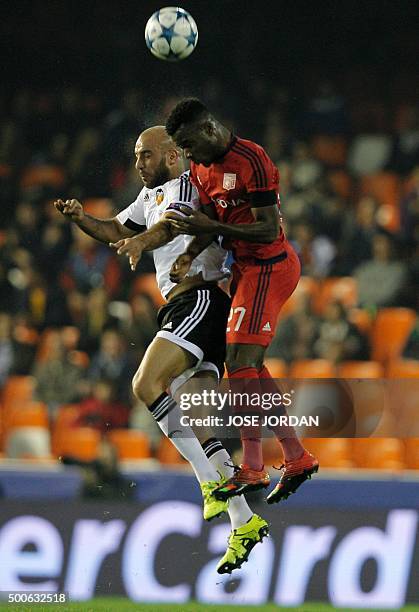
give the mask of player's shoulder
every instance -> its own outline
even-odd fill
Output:
[[[190,182],[190,174],[189,169],[181,174],[177,177],[168,181],[165,183],[165,187],[169,189],[176,188],[180,185],[183,184],[189,184]]]
[[[264,148],[256,142],[238,137],[235,138],[232,144],[231,150],[235,153],[244,157],[244,156],[261,155],[265,157],[269,158]]]

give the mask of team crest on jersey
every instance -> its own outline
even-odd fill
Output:
[[[159,205],[163,202],[164,198],[164,192],[160,187],[156,192],[156,201],[157,205]]]
[[[236,184],[236,174],[232,173],[224,173],[223,180],[223,188],[227,190],[231,190],[235,188]]]

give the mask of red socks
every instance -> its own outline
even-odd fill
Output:
[[[242,463],[254,470],[263,470],[263,459],[261,439],[261,426],[243,425],[240,429],[240,433],[243,450],[243,456]],[[247,394],[260,393],[259,374],[256,368],[246,366],[228,373],[229,380],[232,393],[249,393]],[[245,405],[234,405],[234,414],[242,416],[253,415],[262,416],[262,410],[257,407]]]
[[[289,426],[283,426],[279,425],[271,428],[281,445],[285,461],[297,459],[301,457],[304,452],[304,448],[300,442],[293,427]],[[278,393],[280,390],[265,365],[258,373],[261,381],[261,391],[267,393]],[[276,414],[279,416],[287,415],[286,409],[282,406],[274,408]]]

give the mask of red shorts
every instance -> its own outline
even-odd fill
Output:
[[[255,259],[238,261],[234,263],[232,269],[233,277],[231,285],[232,304],[227,327],[227,344],[241,343],[268,346],[273,338],[279,313],[283,305],[293,292],[297,286],[301,273],[300,263],[297,255],[289,243],[285,243],[284,249],[278,256],[264,260]]]

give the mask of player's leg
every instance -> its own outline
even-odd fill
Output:
[[[228,512],[232,529],[230,533],[226,552],[217,565],[217,573],[230,573],[235,569],[239,569],[248,558],[255,545],[263,540],[269,533],[268,523],[260,516],[252,512],[244,496],[239,496],[229,499]],[[232,459],[220,440],[215,437],[213,431],[208,427],[200,427],[195,429],[195,433],[200,441],[208,459],[219,474],[226,480],[234,475]],[[176,397],[180,397],[181,393],[198,394],[204,389],[210,392],[212,390],[217,391],[219,384],[218,376],[212,370],[200,370],[176,391]],[[205,416],[209,413],[207,408],[202,406],[190,411],[191,416]]]
[[[191,427],[180,423],[182,412],[176,402],[166,391],[169,387],[172,380],[194,365],[196,357],[180,346],[166,339],[156,337],[148,348],[142,362],[133,379],[133,389],[135,396],[146,404],[163,433],[169,438],[183,457],[189,461],[201,486],[204,498],[204,518],[211,519],[227,510],[226,504],[220,506],[212,495],[212,490],[216,487],[219,476],[207,458]]]
[[[259,391],[266,391],[267,382],[271,392],[278,392],[278,388],[272,389],[272,379],[267,369],[263,364],[264,353],[272,339],[280,309],[293,292],[300,276],[300,264],[294,250],[288,245],[280,256],[256,265],[246,265],[242,270],[232,303],[232,310],[227,335],[228,348],[226,361],[230,379],[234,380],[242,375],[254,378],[256,369],[260,385]],[[280,490],[286,479],[292,493],[306,478],[308,470],[316,471],[318,463],[301,445],[293,429],[277,427],[274,432],[283,450],[285,461],[279,485]],[[243,466],[233,482],[229,492],[224,489],[225,496],[236,495],[252,486],[263,486],[264,474],[260,433],[260,429],[249,434],[241,432],[244,451]],[[270,502],[277,501],[280,494],[277,490]],[[221,485],[215,494],[222,499]],[[280,414],[287,415],[284,407],[279,407]]]

